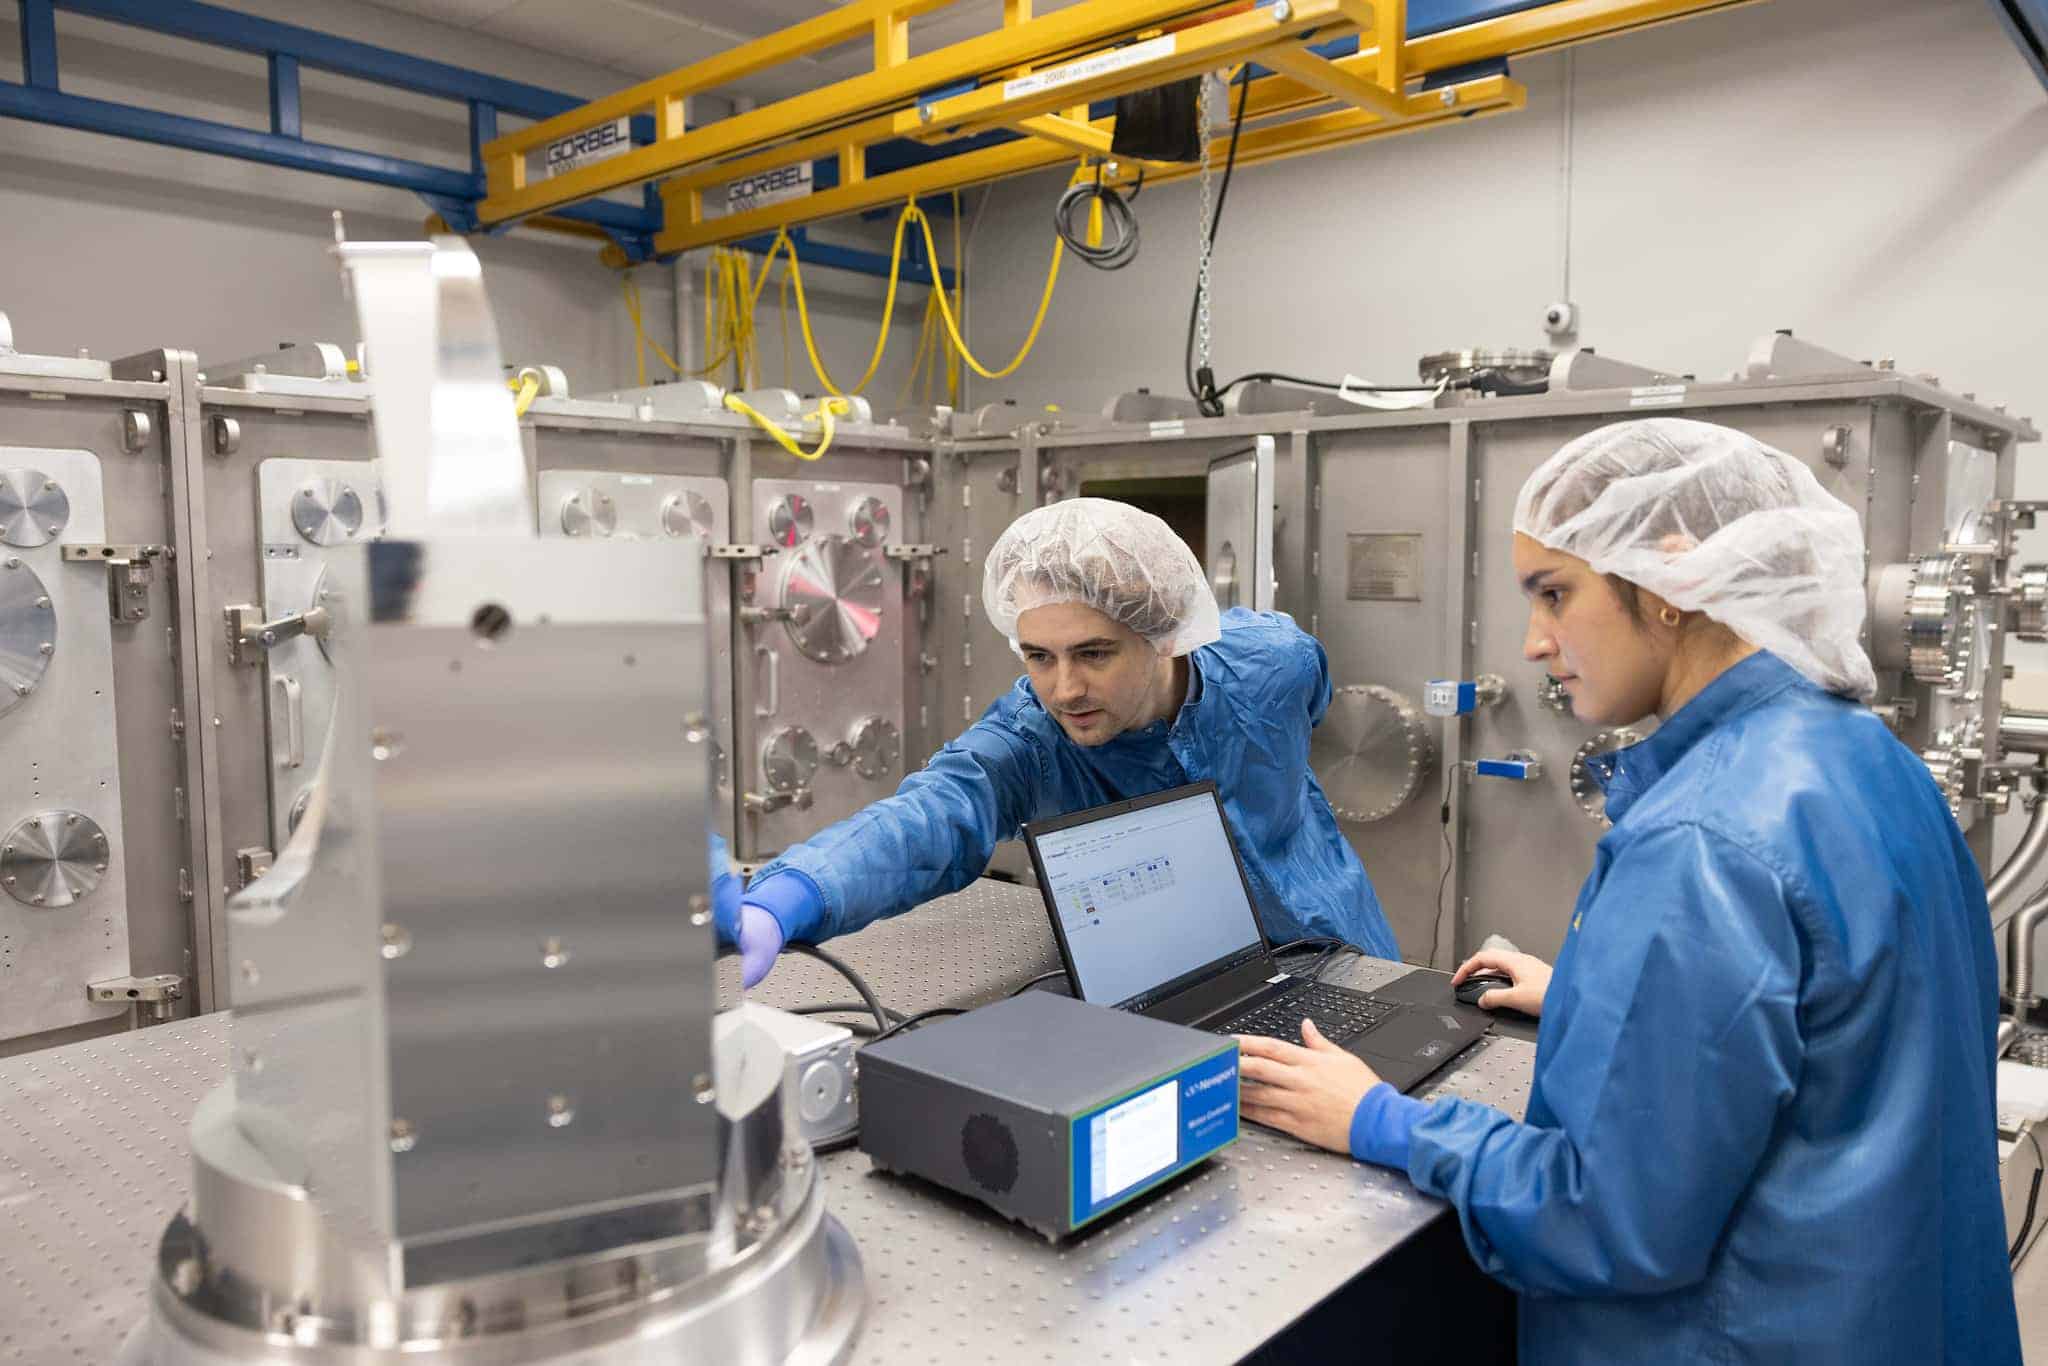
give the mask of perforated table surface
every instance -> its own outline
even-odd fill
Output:
[[[856,1150],[824,1158],[828,1205],[860,1245],[870,1303],[855,1362],[1233,1361],[1266,1341],[1445,1212],[1398,1176],[1248,1125],[1241,1140],[1188,1178],[1058,1247],[976,1205],[909,1179],[877,1174]],[[226,1076],[230,1017],[218,1014],[0,1061],[0,1363],[105,1362],[143,1311],[156,1240],[189,1190],[186,1126],[200,1099]],[[984,1003],[1059,965],[1037,892],[986,881],[830,945],[896,1010]],[[1468,1054],[1430,1088],[1522,1113],[1534,1046],[1494,1035]],[[850,986],[825,964],[791,954],[753,998],[782,1006],[852,999]],[[1407,972],[1400,964],[1351,958],[1334,965],[1326,979],[1370,990]],[[737,999],[737,963],[720,963],[721,997]]]

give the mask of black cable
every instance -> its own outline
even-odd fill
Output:
[[[1324,951],[1314,963],[1307,974],[1311,981],[1320,981],[1324,973],[1335,959],[1346,954],[1353,954],[1363,957],[1367,952],[1357,944],[1341,943]]]
[[[1069,186],[1058,201],[1054,213],[1054,229],[1069,251],[1090,266],[1103,270],[1118,270],[1129,264],[1139,250],[1139,227],[1133,211],[1116,188],[1102,184],[1102,169],[1098,163],[1094,183],[1078,182]],[[1076,227],[1073,216],[1077,208],[1084,210],[1097,203],[1101,205],[1104,223],[1104,243],[1099,246],[1089,244],[1086,226]]]
[[[915,1028],[932,1019],[945,1016],[956,1016],[966,1013],[965,1008],[945,1007],[937,1007],[910,1015],[880,1032],[871,1042],[878,1043],[900,1032]]]
[[[1432,946],[1426,966],[1433,968],[1440,943],[1441,931],[1445,915],[1444,898],[1455,855],[1449,832],[1451,813],[1451,776],[1447,771],[1440,808],[1440,828],[1445,850],[1445,864],[1436,900],[1437,913],[1432,928]]]
[[[1258,381],[1288,383],[1303,387],[1343,391],[1349,388],[1357,392],[1384,393],[1435,392],[1442,386],[1434,384],[1398,385],[1357,384],[1348,386],[1343,382],[1334,382],[1312,379],[1279,372],[1257,371],[1239,376],[1216,388],[1215,392],[1219,397],[1247,382]]]
[[[808,1016],[847,1013],[865,1013],[870,1009],[864,1002],[839,1002],[835,1003],[805,1005],[787,1008],[791,1014]],[[903,1018],[903,1013],[885,1006],[884,1011],[892,1023]]]
[[[840,959],[814,945],[803,943],[786,944],[786,949],[818,960],[840,973],[854,988],[873,1016],[879,1033],[885,1034],[893,1027],[888,1010],[861,976]]]
[[[1041,983],[1055,979],[1065,979],[1068,975],[1065,968],[1059,968],[1036,976],[1009,993],[1010,998],[1020,995]]]
[[[1221,416],[1223,411],[1220,394],[1214,388],[1213,369],[1207,366],[1198,371],[1194,365],[1193,356],[1197,322],[1203,299],[1203,291],[1198,277],[1194,299],[1191,306],[1184,350],[1184,377],[1189,394],[1196,399],[1204,416]],[[1212,257],[1218,227],[1232,177],[1248,96],[1251,63],[1247,63],[1239,74],[1240,94],[1227,151],[1226,162],[1204,239],[1207,253]]]
[[[2042,1147],[2036,1129],[2031,1127],[2026,1131],[2036,1153],[2037,1167],[2032,1180],[2021,1228],[2009,1252],[2009,1267],[2015,1267],[2025,1246],[2035,1218],[2038,1199],[2043,1179],[2043,1168],[2048,1165],[2048,1157],[2044,1157]]]

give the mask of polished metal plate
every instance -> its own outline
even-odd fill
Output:
[[[0,839],[0,887],[22,904],[53,909],[66,908],[91,896],[109,866],[109,840],[99,825],[81,813],[54,809],[39,813],[17,824]]]
[[[56,647],[57,623],[50,596],[34,570],[16,556],[0,557],[0,716],[7,713],[37,689]]]
[[[792,612],[788,625],[789,635],[801,653],[821,663],[838,664],[862,655],[880,628],[885,586],[882,561],[876,552],[837,535],[811,539],[786,561],[780,602]]]
[[[294,493],[290,507],[291,519],[295,528],[306,541],[319,546],[332,546],[349,540],[361,529],[364,519],[364,507],[361,497],[353,486],[335,478],[320,478],[309,481]]]
[[[60,535],[69,521],[71,504],[59,483],[40,470],[28,468],[0,468],[0,540],[9,545],[27,548],[41,546]]]

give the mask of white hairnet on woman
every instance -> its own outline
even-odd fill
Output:
[[[1077,498],[1034,509],[1008,527],[989,552],[984,573],[984,605],[992,624],[1018,648],[1018,616],[1034,608],[1066,603],[1082,603],[1132,630],[1165,656],[1181,656],[1220,639],[1220,611],[1204,572],[1189,547],[1161,518],[1125,503],[1097,498]]]
[[[1866,699],[1875,692],[1875,672],[1858,639],[1866,613],[1864,539],[1855,512],[1825,490],[1807,466],[1745,434],[1710,423],[1669,418],[1632,421],[1597,429],[1565,445],[1528,479],[1518,497],[1513,530],[1660,596],[1681,610],[1702,612],[1761,649],[1768,650],[1828,691]]]

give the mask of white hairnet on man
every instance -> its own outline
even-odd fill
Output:
[[[1668,418],[1631,421],[1598,429],[1565,445],[1524,484],[1515,512],[1514,531],[1656,594],[1682,610],[1702,612],[1761,649],[1768,650],[1827,690],[1866,699],[1875,693],[1875,674],[1859,639],[1866,612],[1864,538],[1855,512],[1824,489],[1808,466],[1746,434],[1710,423]]]
[[[1007,528],[989,552],[984,571],[984,604],[991,623],[1018,649],[1018,617],[1035,608],[1073,602],[1087,606],[1137,633],[1163,655],[1181,656],[1220,638],[1220,612],[1207,578],[1191,549],[1160,517],[1125,503],[1085,496],[1029,511]]]

